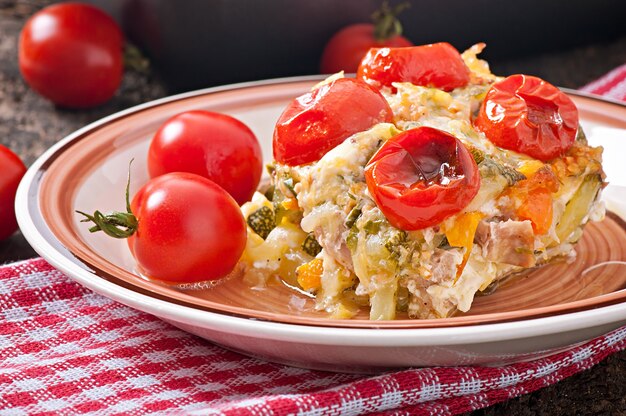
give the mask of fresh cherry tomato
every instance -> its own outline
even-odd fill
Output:
[[[385,39],[377,39],[375,35],[375,24],[360,23],[348,26],[336,33],[329,41],[326,45],[322,54],[320,69],[320,73],[333,73],[341,71],[352,73],[356,72],[361,61],[370,48],[393,47],[405,47],[414,45],[411,41],[400,35],[395,35]]]
[[[88,108],[103,103],[112,97],[120,84],[123,71],[122,55],[123,47],[123,34],[114,20],[102,11],[91,5],[76,3],[64,3],[47,7],[38,12],[29,19],[21,32],[19,44],[19,64],[21,73],[26,81],[33,89],[59,106],[71,108]]]
[[[366,183],[374,200],[385,216],[394,227],[406,230],[422,229],[439,224],[447,218],[459,212],[470,203],[480,188],[480,177],[476,163],[467,148],[455,137],[443,131],[428,127],[419,127],[401,133],[385,142],[368,163],[365,170]]]
[[[244,250],[247,236],[245,221],[237,203],[227,192],[210,180],[195,174],[178,172],[166,174],[153,179],[143,186],[135,196],[131,204],[131,211],[136,216],[138,225],[135,233],[129,237],[128,242],[131,252],[147,276],[157,279],[173,282],[191,282],[220,279],[232,271]]]
[[[20,181],[26,171],[26,167],[17,155],[4,146],[0,145],[0,241],[5,239],[12,235],[18,228],[17,222],[15,216],[15,195]]]
[[[126,192],[126,212],[116,212],[106,215],[97,210],[91,215],[76,211],[85,217],[81,222],[93,222],[90,232],[102,231],[113,238],[126,238],[131,252],[135,258],[141,271],[148,277],[171,283],[185,283],[217,280],[226,276],[233,270],[245,248],[247,233],[246,223],[237,203],[228,193],[215,183],[201,176],[184,171],[166,174],[150,180],[141,188],[130,203],[128,199],[128,184]]]
[[[190,172],[206,177],[221,186],[240,204],[250,200],[259,183],[263,168],[261,148],[255,135],[244,123],[230,116],[213,112],[196,110],[179,114],[166,121],[159,129],[152,140],[148,154],[148,169],[152,178],[171,172]]]
[[[448,43],[438,43],[428,45],[400,48],[372,48],[363,59],[358,69],[357,76],[376,88],[391,87],[392,82],[408,82],[420,86],[435,87],[447,91],[467,85],[470,79],[470,72],[458,51]]]
[[[578,111],[572,100],[556,87],[537,77],[519,74],[510,76],[501,81],[494,83],[487,93],[474,124],[478,130],[482,131],[491,142],[500,147],[522,153],[543,161],[547,161],[558,157],[567,151],[575,140],[578,127]]]
[[[350,78],[339,78],[293,100],[280,116],[275,128],[273,138],[273,153],[276,161],[292,166],[310,163],[318,160],[327,152],[341,143],[348,137],[358,132],[363,131],[378,123],[392,121],[393,113],[384,97],[377,91],[362,81]]]

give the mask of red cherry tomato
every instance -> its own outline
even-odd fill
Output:
[[[160,127],[152,140],[148,154],[148,169],[152,178],[171,172],[190,172],[206,177],[221,186],[240,204],[250,200],[258,185],[263,169],[261,148],[255,135],[244,123],[228,115],[198,110],[179,114],[171,118]]]
[[[144,185],[135,196],[131,204],[131,211],[136,216],[138,225],[135,233],[128,238],[129,248],[143,271],[148,277],[171,282],[193,282],[220,279],[232,271],[244,250],[246,242],[246,224],[238,205],[228,193],[211,181],[198,175],[178,172],[166,174],[153,179]]]
[[[370,48],[393,47],[405,47],[414,45],[411,41],[401,35],[397,35],[384,40],[377,40],[374,35],[375,25],[373,24],[362,23],[348,26],[336,33],[329,41],[326,45],[322,54],[320,69],[320,73],[333,73],[343,71],[352,73],[356,72],[361,61]]]
[[[392,121],[393,113],[384,97],[377,91],[362,81],[349,78],[341,78],[318,88],[293,100],[280,116],[275,128],[273,138],[273,152],[276,162],[293,166],[309,163],[319,160],[323,155],[353,134],[367,129],[378,123]]]
[[[510,76],[494,84],[487,93],[475,122],[476,128],[484,133],[491,142],[500,147],[522,153],[543,161],[554,159],[567,151],[575,140],[578,127],[578,114],[576,106],[570,98],[556,87],[537,77],[519,74]]]
[[[438,43],[434,44],[402,48],[372,48],[363,59],[358,69],[357,77],[378,88],[391,87],[392,82],[408,82],[422,86],[435,87],[447,91],[467,85],[470,79],[470,72],[458,51],[448,43]]]
[[[112,97],[120,84],[123,70],[122,58],[123,38],[121,30],[113,19],[97,8],[86,4],[74,3],[64,3],[47,7],[38,12],[29,19],[21,32],[19,46],[19,64],[21,73],[28,84],[37,92],[60,106],[72,108],[88,108],[103,103]]]
[[[388,140],[371,159],[365,169],[366,182],[371,195],[385,216],[394,227],[406,230],[422,229],[439,224],[447,218],[459,212],[470,203],[480,188],[480,177],[476,163],[465,146],[453,136],[440,130],[428,127],[419,127],[404,132]]]
[[[15,216],[15,195],[20,181],[26,171],[26,167],[17,155],[4,146],[0,145],[0,241],[5,239],[12,235],[18,228],[17,222]]]

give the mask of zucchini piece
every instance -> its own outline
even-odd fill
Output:
[[[252,230],[258,235],[265,240],[270,233],[276,226],[275,215],[273,210],[267,206],[263,206],[249,215],[246,221]]]
[[[320,253],[322,249],[321,245],[318,243],[313,234],[314,233],[309,233],[305,239],[302,245],[302,250],[313,257],[315,257]]]
[[[519,181],[526,179],[526,176],[521,173],[513,168],[503,164],[499,163],[488,157],[484,157],[483,161],[480,164],[479,168],[481,172],[481,175],[485,177],[500,176],[507,180],[508,186],[512,186]]]
[[[602,185],[602,180],[600,175],[590,175],[585,178],[576,192],[567,204],[559,222],[556,227],[556,234],[561,242],[566,241],[577,228],[581,226],[584,218],[588,213],[592,204],[595,200]]]

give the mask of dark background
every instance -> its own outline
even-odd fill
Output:
[[[50,2],[45,0],[23,1],[0,0],[0,143],[11,148],[29,165],[47,148],[74,130],[114,112],[179,91],[233,82],[316,73],[323,45],[334,32],[348,23],[368,21],[370,13],[381,3],[371,0],[109,0],[93,1],[111,12],[123,25],[129,38],[145,49],[153,66],[145,73],[127,69],[121,88],[112,100],[100,107],[86,111],[60,110],[34,93],[22,82],[17,65],[17,38],[26,18]],[[626,62],[626,1],[556,1],[438,0],[415,0],[402,17],[407,36],[416,44],[447,40],[461,49],[483,40],[489,45],[484,55],[496,74],[527,73],[537,75],[557,85],[578,88]],[[593,368],[554,385],[473,413],[482,415],[626,415],[626,351],[614,355]],[[18,232],[10,239],[0,243],[0,264],[37,255]]]
[[[383,0],[152,0],[87,0],[108,11],[121,23],[130,39],[146,50],[173,92],[220,84],[296,75],[317,74],[319,61],[324,45],[332,35],[348,23],[369,22],[371,13],[379,7]],[[512,61],[520,63],[519,59],[544,53],[558,52],[582,45],[608,41],[626,33],[626,0],[537,0],[515,1],[481,0],[409,0],[410,7],[402,12],[400,18],[404,25],[405,35],[416,44],[448,41],[462,51],[477,42],[487,42],[484,57],[491,62],[495,73],[505,74],[525,67],[508,65]],[[535,68],[535,76],[546,77],[550,73],[541,66]],[[585,83],[585,77],[570,73],[571,81]]]

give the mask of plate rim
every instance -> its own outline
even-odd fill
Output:
[[[29,169],[20,184],[16,198],[16,212],[19,224],[26,239],[41,256],[56,267],[81,284],[99,293],[138,309],[160,316],[166,311],[168,316],[179,316],[194,320],[192,315],[200,313],[196,318],[204,317],[197,323],[205,325],[209,322],[228,320],[230,325],[240,321],[253,322],[253,329],[260,329],[260,324],[266,330],[275,335],[271,326],[305,329],[303,335],[312,329],[319,330],[326,334],[331,330],[336,330],[343,334],[348,331],[356,336],[360,331],[384,333],[390,336],[390,332],[399,331],[403,334],[407,332],[417,331],[424,336],[438,338],[437,332],[447,333],[446,337],[451,336],[450,332],[457,332],[455,336],[462,336],[466,329],[475,333],[479,327],[485,336],[491,332],[491,327],[498,327],[496,335],[505,333],[502,329],[516,327],[522,330],[530,321],[549,325],[558,321],[561,329],[566,320],[557,318],[577,317],[572,324],[578,323],[582,313],[586,317],[599,315],[612,322],[619,320],[626,320],[626,302],[575,312],[568,312],[542,317],[529,317],[512,321],[480,323],[462,326],[456,325],[440,327],[405,328],[371,328],[343,326],[322,326],[258,320],[250,317],[233,316],[228,314],[182,305],[138,292],[89,273],[56,248],[40,233],[29,214],[30,210],[30,198],[37,198],[38,193],[32,193],[33,189],[38,192],[42,172],[40,170],[52,157],[77,139],[90,131],[131,114],[162,105],[203,95],[226,91],[278,84],[319,81],[325,77],[318,75],[308,75],[239,83],[191,91],[166,97],[131,107],[98,120],[70,134],[44,152]],[[584,92],[562,89],[569,94],[588,98],[595,101],[617,105],[626,109],[626,104]],[[54,234],[50,233],[52,238],[62,246]],[[76,258],[70,251],[66,250],[68,254]],[[81,263],[86,264],[83,260],[77,259]],[[510,333],[505,339],[511,339]],[[526,333],[518,337],[527,337]]]

